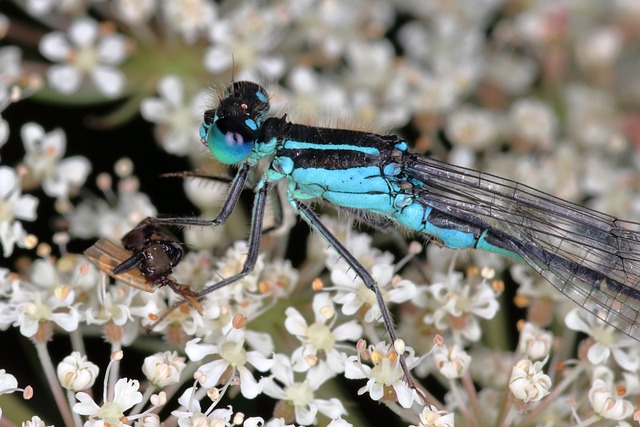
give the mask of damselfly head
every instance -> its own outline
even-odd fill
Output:
[[[226,91],[217,108],[205,111],[202,125],[200,129],[200,136],[204,144],[208,146],[214,157],[221,162],[227,164],[238,163],[247,157],[251,151],[264,117],[269,109],[268,97],[264,89],[256,83],[244,81],[232,83]]]

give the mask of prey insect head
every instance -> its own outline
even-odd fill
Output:
[[[235,82],[225,91],[224,96],[217,108],[205,111],[200,131],[200,136],[215,158],[224,164],[233,164],[242,161],[250,154],[262,123],[264,117],[269,109],[268,98],[264,89],[260,86],[252,82]]]

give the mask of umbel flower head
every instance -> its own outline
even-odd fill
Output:
[[[462,426],[507,425],[630,425],[638,417],[638,343],[616,321],[634,319],[638,303],[633,293],[609,284],[602,274],[634,286],[637,225],[613,218],[640,218],[640,122],[637,65],[640,61],[640,9],[636,1],[516,2],[495,0],[443,2],[373,0],[246,2],[195,0],[131,1],[26,0],[0,3],[0,243],[5,262],[0,267],[0,393],[24,398],[25,416],[7,404],[1,410],[6,425],[148,425],[213,426],[366,425]],[[112,278],[113,266],[140,253],[104,254],[101,272],[81,252],[104,237],[118,247],[121,237],[146,218],[194,218],[210,226],[173,229],[185,256],[169,273],[178,290],[216,289],[198,299],[202,312],[193,309],[167,286],[147,282],[149,292],[131,286],[138,267]],[[231,84],[249,80],[266,89],[252,95],[271,107],[262,122],[241,120],[251,131],[225,133],[225,142],[255,147],[246,166],[221,164],[200,140],[222,114],[218,104]],[[395,134],[442,175],[409,170],[407,156],[397,168],[399,144],[373,154],[351,129],[382,135],[373,139],[383,144]],[[443,248],[453,236],[478,238],[478,247],[504,241],[539,260],[543,276],[520,260],[476,250],[456,251]],[[276,152],[271,140],[253,146],[253,138],[286,121],[309,133]],[[443,241],[426,241],[423,236],[379,214],[391,206],[398,216],[419,210],[412,228],[441,228]],[[313,211],[344,248],[323,238],[319,224],[302,232]],[[292,176],[286,153],[298,153],[306,165]],[[547,283],[554,273],[565,274],[560,291]],[[360,263],[377,283],[364,285]],[[388,303],[390,316],[382,315],[378,294]],[[251,115],[251,101],[233,107]],[[567,205],[555,196],[606,214]],[[312,193],[330,201],[299,200]],[[384,320],[394,325],[398,340],[385,328]],[[586,300],[579,308],[566,296]],[[338,201],[355,209],[332,209]],[[35,386],[21,384],[36,375]],[[251,197],[265,189],[266,199]],[[598,274],[584,273],[590,264]]]

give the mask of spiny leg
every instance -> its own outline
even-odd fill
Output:
[[[297,200],[292,200],[301,217],[333,247],[337,252],[347,263],[352,270],[362,279],[365,286],[375,293],[376,299],[379,306],[384,324],[392,345],[396,342],[397,338],[391,315],[378,286],[375,280],[367,270],[350,252],[325,226],[312,210],[310,207]],[[399,354],[399,361],[408,385],[421,393],[423,398],[427,401],[426,394],[411,374],[409,369],[402,354]]]
[[[230,216],[238,202],[239,198],[245,185],[250,168],[249,164],[245,162],[240,167],[236,175],[233,179],[227,196],[217,216],[212,220],[208,220],[197,218],[155,218],[152,220],[154,224],[185,226],[215,226],[224,224]]]
[[[182,172],[178,172],[162,174],[161,177],[186,179],[193,178],[220,182],[223,183],[231,183],[238,182],[240,186],[240,190],[236,190],[233,186],[229,189],[227,200],[225,200],[225,205],[232,196],[236,197],[235,202],[228,213],[223,218],[224,205],[216,219],[209,221],[209,225],[222,225],[227,219],[236,204],[243,187],[255,191],[254,186],[246,183],[246,172],[244,177],[238,178],[240,171],[232,178],[225,176],[210,175],[187,171]],[[276,206],[273,225],[262,230],[262,235],[278,229],[282,226],[284,220],[283,215],[283,202],[280,193],[275,189],[276,195]],[[151,220],[155,223],[160,224],[167,224],[167,221],[172,221],[168,224],[179,225],[194,225],[193,222],[200,219],[170,218],[159,218]],[[240,185],[240,179],[243,179],[244,186]]]
[[[256,193],[252,214],[248,244],[248,252],[242,270],[238,273],[222,280],[198,292],[195,296],[198,299],[214,291],[227,286],[241,279],[248,274],[254,269],[258,258],[260,246],[260,240],[262,233],[262,225],[267,197],[269,189],[265,183],[261,183]],[[179,307],[189,302],[184,300],[174,304],[165,311],[151,326],[147,327],[148,331],[152,330],[174,310]],[[204,225],[211,225],[210,221]]]

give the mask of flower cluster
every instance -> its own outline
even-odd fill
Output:
[[[203,114],[231,81],[254,80],[268,89],[272,114],[302,124],[401,134],[416,153],[504,177],[519,204],[503,206],[499,199],[483,221],[519,242],[532,214],[541,215],[520,183],[620,218],[640,218],[640,115],[640,80],[637,75],[640,9],[634,0],[569,2],[497,0],[440,2],[417,0],[283,1],[133,0],[94,2],[75,0],[6,0],[0,4],[0,238],[4,261],[0,267],[0,334],[20,337],[16,349],[32,345],[35,357],[23,357],[6,350],[0,360],[0,394],[7,394],[0,412],[4,424],[89,426],[166,425],[194,426],[389,425],[400,422],[414,426],[551,425],[629,425],[640,419],[640,345],[616,327],[616,312],[637,313],[636,295],[628,292],[629,309],[616,300],[606,312],[592,302],[607,304],[606,281],[598,278],[600,289],[559,285],[548,270],[541,275],[525,263],[478,251],[460,252],[422,241],[407,243],[405,229],[367,212],[344,211],[319,217],[352,258],[314,232],[308,237],[294,225],[296,214],[278,186],[269,189],[258,256],[248,226],[252,207],[242,198],[224,225],[185,228],[182,260],[168,272],[172,286],[133,287],[143,274],[134,269],[111,278],[112,268],[122,261],[99,244],[105,258],[82,255],[82,249],[107,239],[117,242],[147,216],[193,216],[194,205],[201,220],[213,220],[223,207],[231,173],[203,148],[198,130]],[[466,182],[434,191],[434,197],[473,200],[485,177],[471,171]],[[185,198],[180,202],[159,184],[158,174],[182,171],[155,167],[187,166],[196,172],[183,173]],[[591,240],[607,240],[606,230],[591,229],[586,215],[583,228],[576,221],[548,239],[549,244],[571,241],[571,233],[591,232]],[[628,268],[615,257],[594,255],[587,246],[582,253],[587,262]],[[258,189],[263,168],[249,173],[248,190]],[[535,223],[557,228],[554,208]],[[90,345],[100,336],[110,347],[99,357]],[[197,302],[187,305],[181,297],[205,290]],[[28,385],[40,371],[48,388]],[[565,254],[534,249],[558,263]],[[376,284],[367,283],[354,262],[367,269]],[[586,273],[575,270],[566,280],[575,281]],[[492,247],[483,233],[477,246]],[[576,307],[563,292],[588,308]],[[36,358],[41,367],[25,366]],[[381,297],[392,310],[377,304]]]

